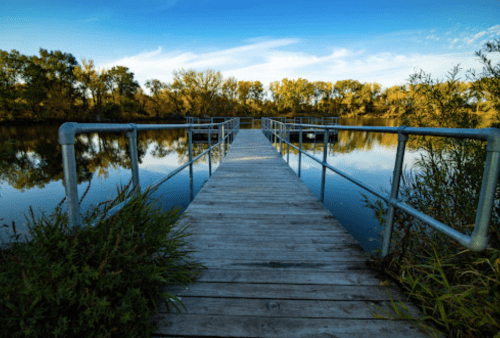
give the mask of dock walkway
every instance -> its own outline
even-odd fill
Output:
[[[155,319],[160,327],[156,337],[274,337],[429,337],[407,321],[376,319],[371,312],[382,313],[378,307],[391,313],[390,298],[403,301],[411,314],[419,316],[418,310],[393,286],[380,286],[381,280],[365,265],[366,257],[358,244],[307,187],[281,157],[261,131],[252,129],[239,131],[225,158],[186,210],[190,214],[178,226],[192,225],[188,232],[194,234],[187,238],[191,248],[200,251],[192,255],[209,268],[202,271],[197,281],[188,287],[167,287],[162,291],[173,292],[181,298],[187,309],[182,314],[161,312]]]

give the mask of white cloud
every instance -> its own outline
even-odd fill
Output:
[[[354,79],[363,82],[377,82],[386,87],[396,85],[404,84],[411,74],[420,69],[432,74],[433,78],[443,79],[454,66],[460,63],[462,69],[481,68],[474,53],[432,54],[398,54],[389,52],[369,53],[364,50],[352,50],[331,45],[331,53],[327,55],[317,55],[312,51],[290,51],[290,47],[299,47],[300,40],[295,39],[278,39],[251,43],[234,48],[224,49],[206,53],[197,53],[190,51],[174,51],[166,53],[160,48],[121,59],[102,66],[109,68],[115,65],[127,66],[134,74],[142,86],[147,79],[158,79],[165,82],[171,82],[173,78],[172,72],[181,68],[201,70],[209,68],[221,71],[225,77],[233,76],[238,80],[259,80],[267,87],[271,81],[279,81],[285,78],[293,79],[304,78],[310,81],[332,81]],[[459,41],[456,37],[451,44]]]
[[[458,37],[457,39],[456,37],[451,43],[453,44],[459,41]]]
[[[477,39],[482,36],[487,34],[487,32],[485,31],[481,31],[483,32],[480,32],[474,35],[474,39]]]

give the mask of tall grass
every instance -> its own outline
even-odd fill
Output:
[[[151,190],[133,196],[131,200],[119,213],[108,219],[101,217],[102,206],[107,211],[127,197],[127,189],[121,188],[117,199],[91,209],[83,216],[83,227],[69,228],[66,216],[59,207],[49,216],[43,215],[36,219],[31,212],[29,226],[32,240],[26,243],[16,242],[9,248],[0,250],[0,337],[148,337],[159,328],[153,319],[161,302],[178,310],[183,304],[175,295],[160,292],[161,287],[173,284],[186,284],[194,280],[202,266],[189,257],[190,251],[184,249],[187,228],[173,229],[181,217],[179,208],[164,213],[151,196]],[[95,221],[99,221],[95,227],[89,226]]]

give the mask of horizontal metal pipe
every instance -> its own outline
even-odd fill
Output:
[[[315,157],[302,150],[301,153],[309,157],[317,162],[323,166],[338,174],[359,186],[364,189],[367,190],[373,194],[387,202],[389,202],[389,196],[384,194],[383,193],[372,188],[359,181],[347,174],[331,166],[330,164],[322,162],[322,161]],[[290,143],[290,146],[298,150],[300,149]]]
[[[456,240],[461,244],[468,248],[471,244],[471,237],[463,234],[456,230],[455,230],[441,222],[415,209],[403,202],[399,201],[399,202],[392,204],[395,206],[413,216],[421,220],[432,227],[446,235]]]
[[[440,137],[469,138],[483,140],[488,140],[492,128],[473,129],[471,128],[435,128],[413,127],[406,127],[401,134],[410,135],[433,136]],[[397,134],[401,127],[379,127],[357,126],[350,126],[332,125],[324,126],[309,124],[285,123],[289,125],[299,126],[320,129],[327,127],[330,129],[339,130],[361,131],[368,132],[380,132]],[[279,125],[284,123],[276,121]]]

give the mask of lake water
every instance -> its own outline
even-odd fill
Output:
[[[58,126],[18,126],[14,127],[0,127],[0,224],[9,225],[0,229],[2,243],[10,242],[11,224],[15,222],[17,231],[31,238],[27,226],[26,215],[31,205],[35,215],[50,214],[65,195],[63,179],[61,150],[58,141]],[[131,175],[128,151],[128,140],[124,134],[91,134],[78,136],[76,147],[79,185],[78,190],[81,197],[90,183],[90,189],[81,205],[82,211],[105,200],[114,199],[117,193],[117,185],[124,185],[129,182]],[[327,161],[340,170],[375,188],[389,191],[396,153],[397,134],[339,131],[339,141],[330,146]],[[372,210],[363,206],[361,193],[365,193],[374,201],[374,196],[337,174],[327,170],[324,204],[367,252],[379,247],[379,224],[374,218]],[[186,129],[138,132],[139,172],[140,181],[143,188],[187,162],[188,157]],[[154,197],[161,197],[161,206],[167,210],[175,205],[185,208],[190,204],[189,167],[160,186]],[[320,199],[321,166],[303,154],[301,168],[301,178],[316,196]],[[194,193],[195,197],[209,176],[207,155],[194,164]],[[398,126],[398,120],[357,118],[338,120],[341,125]],[[323,154],[323,143],[304,143],[304,149],[321,160]],[[407,149],[404,163],[409,170],[420,156],[418,151]],[[290,153],[290,165],[297,174],[298,156],[295,151]],[[207,148],[207,144],[193,144],[194,157]],[[211,169],[216,170],[218,166],[218,154],[214,154]],[[286,161],[286,152],[283,157]]]

